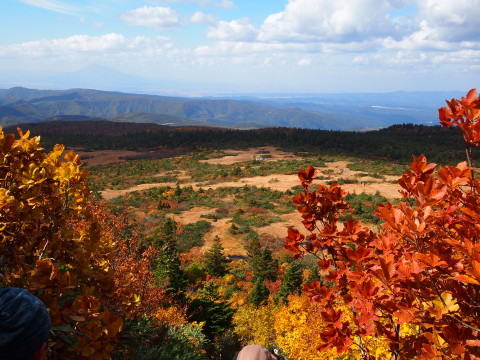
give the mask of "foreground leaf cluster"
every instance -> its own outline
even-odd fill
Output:
[[[90,190],[87,184],[88,172],[81,168],[80,158],[74,152],[65,152],[63,145],[58,145],[48,154],[41,149],[39,137],[30,137],[28,132],[24,134],[20,131],[18,140],[13,134],[6,135],[0,131],[0,285],[26,288],[40,298],[46,305],[51,315],[53,334],[50,338],[49,351],[51,358],[67,359],[109,359],[113,350],[124,319],[132,318],[139,307],[140,297],[146,295],[142,290],[148,286],[152,280],[147,268],[154,254],[147,248],[146,255],[139,260],[137,252],[125,243],[115,243],[114,223],[107,226],[106,212],[90,203]],[[153,312],[151,303],[145,302],[140,310]]]
[[[387,342],[387,351],[380,358],[403,359],[476,359],[480,357],[480,226],[480,181],[475,178],[472,168],[464,162],[454,166],[441,167],[431,163],[423,156],[414,157],[409,169],[399,180],[404,201],[397,205],[387,204],[378,206],[376,215],[382,222],[382,228],[375,231],[352,219],[340,223],[339,218],[350,206],[345,200],[346,194],[337,183],[328,187],[319,185],[315,191],[310,189],[317,174],[313,167],[297,172],[304,190],[293,200],[301,215],[307,235],[292,227],[287,231],[286,248],[298,258],[309,252],[317,256],[323,280],[306,284],[303,291],[321,306],[320,316],[324,327],[319,329],[322,341],[318,350],[327,351],[334,349],[339,353],[347,353],[352,350],[358,351],[363,359],[379,358],[370,346],[371,338],[380,338]],[[441,123],[446,126],[460,125],[467,146],[476,146],[479,142],[478,123],[480,112],[480,101],[473,89],[465,98],[448,102],[449,107],[440,109]]]

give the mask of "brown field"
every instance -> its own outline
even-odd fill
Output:
[[[274,190],[285,191],[296,185],[299,185],[298,175],[275,174],[273,175],[242,178],[237,181],[229,181],[208,185],[191,181],[182,174],[182,178],[187,181],[182,185],[190,185],[195,189],[201,187],[205,189],[223,187],[241,187],[245,185],[254,185],[258,187],[268,187]],[[399,185],[389,182],[398,178],[394,176],[386,176],[386,180],[367,177],[358,178],[361,183],[342,185],[342,188],[351,193],[359,193],[364,192],[372,195],[378,191],[384,196],[390,199],[400,198]],[[238,236],[231,235],[228,231],[230,219],[227,218],[212,222],[212,230],[205,237],[205,245],[201,248],[202,252],[211,246],[214,236],[217,235],[221,238],[226,254],[244,254],[245,251]],[[250,161],[261,152],[269,151],[270,158],[264,161],[272,161],[299,158],[291,154],[272,147],[263,147],[261,148],[253,148],[245,151],[229,150],[226,151],[238,154],[234,156],[226,156],[221,158],[205,160],[210,163],[228,165],[243,161]],[[264,233],[282,239],[286,236],[286,230],[290,225],[302,230],[301,216],[296,211],[289,214],[280,215],[284,222],[275,223],[256,230],[260,235]],[[318,169],[320,175],[327,172],[332,179],[339,178],[354,178],[360,172],[347,169],[348,161],[326,162],[326,167]],[[179,214],[172,214],[172,219],[181,224],[187,224],[201,220],[201,215],[210,213],[212,209],[197,207]],[[139,185],[123,190],[108,190],[102,191],[102,196],[107,200],[131,192],[159,186],[175,186],[175,183],[152,183]],[[121,161],[120,156],[129,156],[131,152],[109,152],[101,151],[98,155],[101,159],[92,158],[96,164],[102,161]],[[325,184],[325,180],[315,180],[314,183]]]
[[[72,149],[81,157],[83,164],[87,167],[101,165],[105,165],[125,161],[125,157],[142,155],[142,152],[125,150],[101,150],[88,152],[76,149]]]

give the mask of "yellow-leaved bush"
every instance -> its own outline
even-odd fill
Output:
[[[321,360],[335,358],[337,354],[332,351],[322,353],[317,350],[317,346],[323,342],[320,336],[319,330],[323,328],[322,319],[319,313],[320,308],[314,304],[310,304],[309,298],[303,295],[290,295],[288,304],[282,306],[276,311],[274,319],[274,326],[276,334],[276,340],[279,346],[289,358],[296,360]]]
[[[234,326],[234,330],[244,344],[255,344],[264,346],[268,346],[275,343],[275,332],[273,327],[275,315],[275,308],[273,301],[269,301],[267,305],[257,307],[248,303],[238,307],[233,319]]]
[[[109,311],[106,305],[114,290],[113,272],[110,267],[113,252],[113,238],[102,236],[102,230],[88,206],[89,189],[87,183],[88,172],[82,168],[79,156],[72,152],[65,153],[63,145],[56,145],[50,153],[45,153],[41,147],[39,137],[30,137],[28,132],[24,134],[20,131],[18,140],[13,134],[5,135],[0,127],[0,285],[27,288],[45,303],[51,314],[53,332],[49,344],[50,358],[67,359],[108,359],[114,347],[114,341],[122,326],[122,321],[118,316]]]
[[[311,303],[309,298],[304,295],[291,295],[287,305],[280,306],[275,313],[274,328],[276,336],[276,342],[285,354],[292,360],[322,360],[339,358],[339,354],[333,349],[322,352],[318,351],[318,346],[324,343],[320,335],[325,327],[321,314],[322,308],[320,304],[316,303]],[[387,348],[387,342],[381,339],[376,339],[370,338],[368,342],[367,346],[372,349],[378,359],[390,358]],[[363,359],[360,351],[351,350],[350,352],[341,354],[342,358],[355,359]],[[346,317],[345,320],[353,326],[352,318]],[[342,310],[346,313],[350,312],[344,306]]]

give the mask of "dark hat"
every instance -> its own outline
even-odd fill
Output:
[[[47,341],[48,335],[51,327],[50,316],[43,302],[25,289],[15,288],[5,288],[0,290],[0,358],[3,360],[15,360],[26,359],[32,355],[41,345]]]

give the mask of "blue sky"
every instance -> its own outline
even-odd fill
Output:
[[[0,0],[0,88],[15,86],[42,88],[86,87],[110,90],[200,95],[230,93],[260,93],[383,92],[401,90],[455,90],[466,91],[476,86],[480,78],[480,0],[212,0]]]

